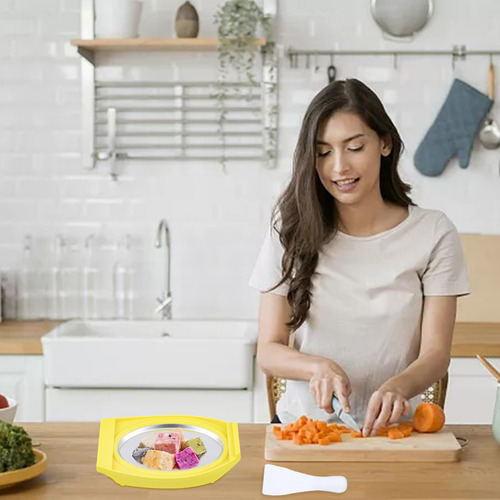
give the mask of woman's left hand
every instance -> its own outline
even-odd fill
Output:
[[[382,387],[373,393],[369,401],[364,422],[362,431],[364,437],[376,435],[379,429],[394,423],[402,416],[409,416],[411,409],[409,401],[394,387]]]

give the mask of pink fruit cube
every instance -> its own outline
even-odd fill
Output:
[[[173,454],[178,453],[180,449],[181,439],[180,434],[175,432],[159,432],[155,440],[154,445],[155,450],[164,451]]]
[[[189,447],[184,449],[184,450],[180,452],[175,454],[175,460],[180,470],[181,469],[189,469],[194,467],[199,464],[199,460],[197,456],[193,450]]]

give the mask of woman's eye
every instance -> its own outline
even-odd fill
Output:
[[[322,153],[318,152],[317,151],[316,156],[320,158],[323,157],[327,156],[330,152],[330,150],[327,151]]]
[[[363,147],[365,146],[360,146],[358,147],[353,147],[349,148],[349,151],[351,151],[355,152],[363,150]]]

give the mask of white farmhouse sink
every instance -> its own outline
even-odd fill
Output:
[[[61,325],[42,337],[44,359],[45,381],[46,386],[63,387],[151,388],[208,388],[241,389],[253,387],[253,363],[257,334],[256,322],[223,320],[107,321],[90,321],[72,320]]]

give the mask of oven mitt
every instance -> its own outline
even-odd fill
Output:
[[[464,168],[468,167],[475,136],[478,131],[483,120],[493,103],[491,99],[463,81],[455,78],[446,99],[435,120],[417,149],[414,156],[414,164],[418,171],[427,176],[437,176],[441,174],[452,157],[457,153],[460,167]]]

